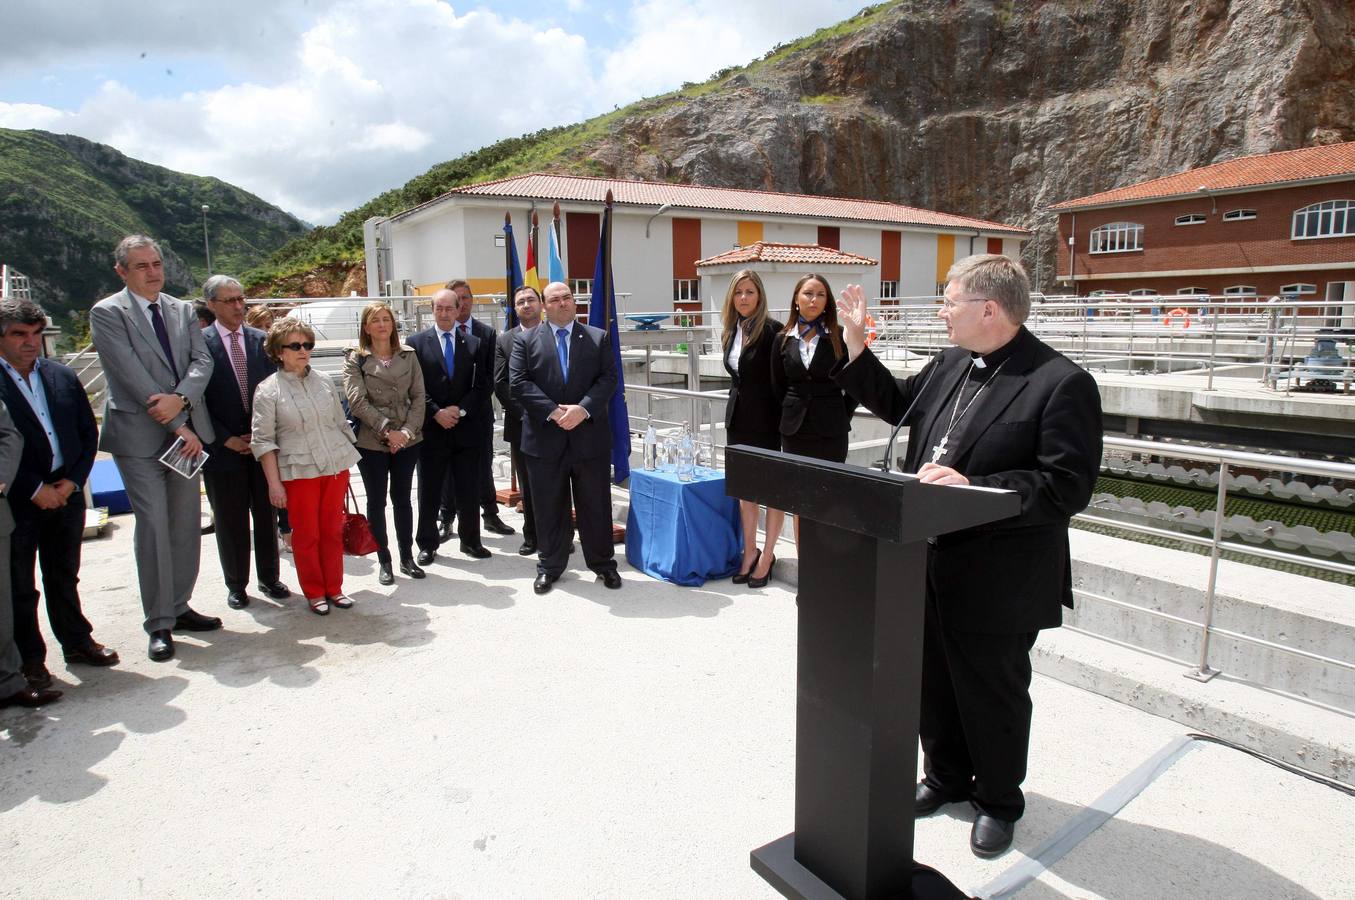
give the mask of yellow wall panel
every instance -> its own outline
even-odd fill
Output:
[[[764,223],[757,221],[737,221],[737,241],[740,246],[746,246],[764,240]]]
[[[937,234],[936,270],[936,281],[939,285],[946,280],[946,275],[955,260],[955,236],[951,234]]]

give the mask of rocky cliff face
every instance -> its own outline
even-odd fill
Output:
[[[1238,156],[1355,139],[1355,11],[1345,0],[1056,0],[919,2],[901,2],[863,18],[868,24],[767,64],[750,66],[700,97],[641,104],[607,136],[580,149],[570,161],[609,176],[881,199],[1024,225],[1036,231],[1025,261],[1049,280],[1055,232],[1050,203]]]

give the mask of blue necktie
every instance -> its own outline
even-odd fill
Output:
[[[557,354],[559,359],[563,378],[567,381],[568,375],[568,352],[567,337],[569,333],[567,329],[561,329],[556,331]]]
[[[165,355],[166,360],[174,376],[176,385],[179,379],[169,338],[161,312],[157,302],[153,302],[148,305],[152,316],[153,328]]]
[[[444,345],[443,350],[444,359],[448,377],[451,378],[453,374],[454,364],[454,345],[451,332],[443,332]]]

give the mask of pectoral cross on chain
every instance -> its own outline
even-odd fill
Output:
[[[947,446],[949,434],[947,433],[938,444],[934,445],[931,452],[931,460],[932,464],[938,464],[947,451]]]

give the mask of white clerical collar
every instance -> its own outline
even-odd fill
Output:
[[[971,358],[972,365],[978,370],[986,369],[988,364],[986,363],[981,355],[973,355]]]

